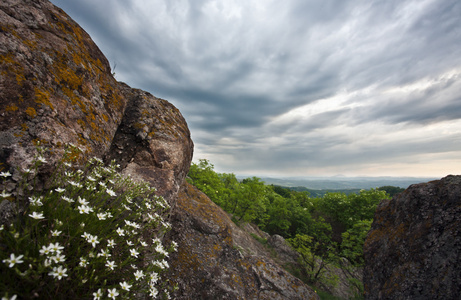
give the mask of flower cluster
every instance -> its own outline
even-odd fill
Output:
[[[129,177],[120,175],[115,164],[106,165],[98,158],[90,159],[84,168],[78,168],[67,161],[66,157],[48,184],[51,188],[38,194],[28,195],[29,188],[24,183],[22,192],[17,195],[17,203],[26,203],[24,212],[20,214],[11,225],[1,227],[0,236],[6,243],[6,248],[0,255],[3,264],[0,265],[0,290],[6,291],[5,297],[12,296],[22,298],[36,297],[38,291],[49,296],[59,290],[58,298],[91,298],[95,299],[125,297],[138,293],[156,298],[162,295],[169,298],[166,282],[160,276],[169,266],[166,260],[170,252],[176,250],[178,244],[174,243],[167,247],[157,237],[146,241],[146,236],[168,231],[171,227],[162,217],[169,208],[167,202],[161,197],[155,196],[155,189],[145,182],[136,182]],[[28,179],[38,173],[38,166],[46,162],[42,151],[37,157],[32,167],[23,172],[23,177]],[[75,156],[76,147],[69,147],[68,156]],[[4,189],[0,197],[7,198],[13,196]],[[6,178],[12,175],[8,172],[1,172],[0,177]]]

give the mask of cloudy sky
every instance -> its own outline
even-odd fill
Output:
[[[461,174],[461,1],[457,0],[231,0],[51,0],[62,8],[89,33],[115,69],[117,79],[168,100],[178,107],[187,120],[195,145],[194,161],[203,158],[211,161],[218,172],[263,176],[315,176],[342,175],[439,177],[451,174]]]

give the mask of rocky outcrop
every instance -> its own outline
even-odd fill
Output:
[[[364,248],[365,263],[364,276],[365,295],[367,299],[459,299],[461,292],[461,176],[448,176],[439,180],[410,186],[407,190],[390,200],[384,200],[379,204],[371,230],[368,235]]]
[[[130,88],[114,79],[107,60],[85,31],[60,9],[46,0],[26,1],[4,0],[0,4],[0,169],[15,174],[7,187],[8,192],[14,192],[17,168],[27,168],[36,152],[37,141],[53,150],[46,153],[48,170],[42,170],[42,175],[50,172],[61,155],[63,146],[71,142],[83,150],[83,158],[93,156],[117,160],[125,172],[150,181],[173,206],[176,194],[185,177],[192,157],[193,145],[186,122],[177,109],[167,101],[159,99],[146,92]]]
[[[253,248],[252,243],[259,243],[246,233],[242,232],[231,220],[227,214],[195,187],[186,183],[182,188],[179,195],[177,205],[172,217],[173,228],[167,237],[175,240],[179,243],[178,252],[171,255],[169,279],[180,287],[174,299],[319,299],[314,291],[284,270],[266,255],[263,254],[264,250],[257,247]]]
[[[106,161],[115,160],[119,163],[124,173],[147,181],[157,188],[157,192],[169,202],[170,206],[174,207],[178,191],[188,172],[193,152],[193,145],[187,125],[179,110],[166,100],[159,99],[144,91],[137,89],[133,89],[126,85],[121,84],[122,95],[129,101],[125,113],[112,141],[111,147],[104,157]]]
[[[14,167],[22,167],[27,166],[35,152],[34,144],[40,141],[56,150],[53,155],[49,153],[50,166],[59,156],[59,150],[63,144],[72,143],[80,147],[86,155],[97,156],[108,151],[117,128],[121,121],[128,101],[120,92],[119,83],[111,76],[110,66],[107,60],[85,31],[61,10],[47,1],[27,1],[5,0],[0,2],[0,106],[1,110],[0,127],[0,159],[3,169],[14,171]]]

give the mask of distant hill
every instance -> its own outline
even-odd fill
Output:
[[[287,187],[304,187],[308,189],[319,190],[336,190],[367,189],[385,186],[394,186],[404,188],[406,188],[411,185],[438,179],[440,178],[397,177],[294,177],[290,178],[260,178],[268,185],[272,184]]]

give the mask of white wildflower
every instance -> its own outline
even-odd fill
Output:
[[[33,196],[28,198],[30,202],[30,205],[35,206],[41,206],[44,204],[41,202],[42,198],[40,197],[35,197]]]
[[[91,234],[90,234],[86,232],[84,232],[82,236],[81,234],[81,237],[87,240],[91,238]]]
[[[105,213],[97,213],[97,216],[99,220],[106,220],[107,216],[107,214]]]
[[[12,194],[8,193],[7,194],[5,190],[4,189],[0,195],[1,197],[6,198],[10,197]]]
[[[87,265],[88,265],[88,260],[86,258],[82,257],[80,257],[80,259],[79,266],[84,267]]]
[[[90,236],[90,237],[87,241],[92,244],[93,249],[95,246],[96,248],[96,244],[100,243],[99,242],[97,238],[99,237],[96,236]]]
[[[105,266],[106,266],[112,270],[114,270],[115,266],[116,268],[117,266],[115,263],[115,261],[109,261],[107,262],[106,262]]]
[[[12,176],[10,172],[8,171],[6,172],[0,172],[0,177],[4,177],[4,178]]]
[[[66,274],[67,270],[65,267],[64,270],[62,266],[58,266],[60,267],[54,267],[52,272],[49,273],[49,275],[54,277],[54,278],[58,277],[59,280],[63,278],[61,277],[67,277],[68,275]]]
[[[78,197],[78,202],[83,205],[87,206],[89,203],[90,202],[86,201],[86,199],[82,198],[79,196]]]
[[[136,258],[138,258],[139,252],[136,251],[136,249],[130,249],[130,255]]]
[[[144,277],[145,276],[142,270],[137,270],[134,274],[136,280],[138,280]]]
[[[60,263],[65,261],[65,256],[60,254],[61,253],[57,253],[56,255],[51,257],[52,260],[56,263]]]
[[[53,230],[51,232],[52,236],[59,236],[62,232],[63,231]]]
[[[75,202],[74,200],[68,197],[64,196],[62,196],[62,199],[65,200],[65,201],[70,203]]]
[[[130,291],[130,287],[131,289],[132,285],[130,285],[125,281],[120,283],[122,289],[127,290],[125,291]]]
[[[96,255],[99,257],[106,257],[106,258],[111,256],[110,252],[109,254],[109,249],[104,250],[102,249],[99,251],[101,252]]]
[[[62,247],[58,242],[54,243],[50,243],[49,247],[51,252],[56,253],[60,253],[62,249],[64,249],[63,245]]]
[[[66,190],[62,188],[60,188],[59,187],[54,190],[59,193],[62,193]]]
[[[115,241],[111,239],[111,240],[106,241],[108,242],[108,247],[113,247],[117,244],[114,242]]]
[[[93,211],[93,208],[86,205],[81,205],[76,208],[78,209],[80,214],[88,214]]]
[[[116,196],[116,194],[113,190],[109,189],[106,189],[106,192],[111,196]]]
[[[154,299],[156,298],[158,294],[158,290],[153,286],[150,287],[150,292],[149,296],[150,296]]]
[[[34,213],[30,214],[29,215],[29,216],[35,219],[43,219],[45,218],[43,214],[43,213],[32,212]]]
[[[9,264],[9,268],[12,268],[15,264],[19,264],[25,262],[21,259],[25,256],[23,255],[16,256],[14,253],[11,253],[9,259],[5,259],[1,261],[4,262],[2,263]]]
[[[94,299],[92,300],[98,300],[103,296],[102,291],[101,289],[98,289],[98,291],[93,293]]]
[[[111,299],[115,299],[117,295],[118,296],[119,295],[118,290],[117,292],[116,288],[112,288],[114,289],[108,289],[108,297],[113,298]]]
[[[68,181],[68,183],[75,187],[80,188],[83,186],[81,184],[74,181]]]

